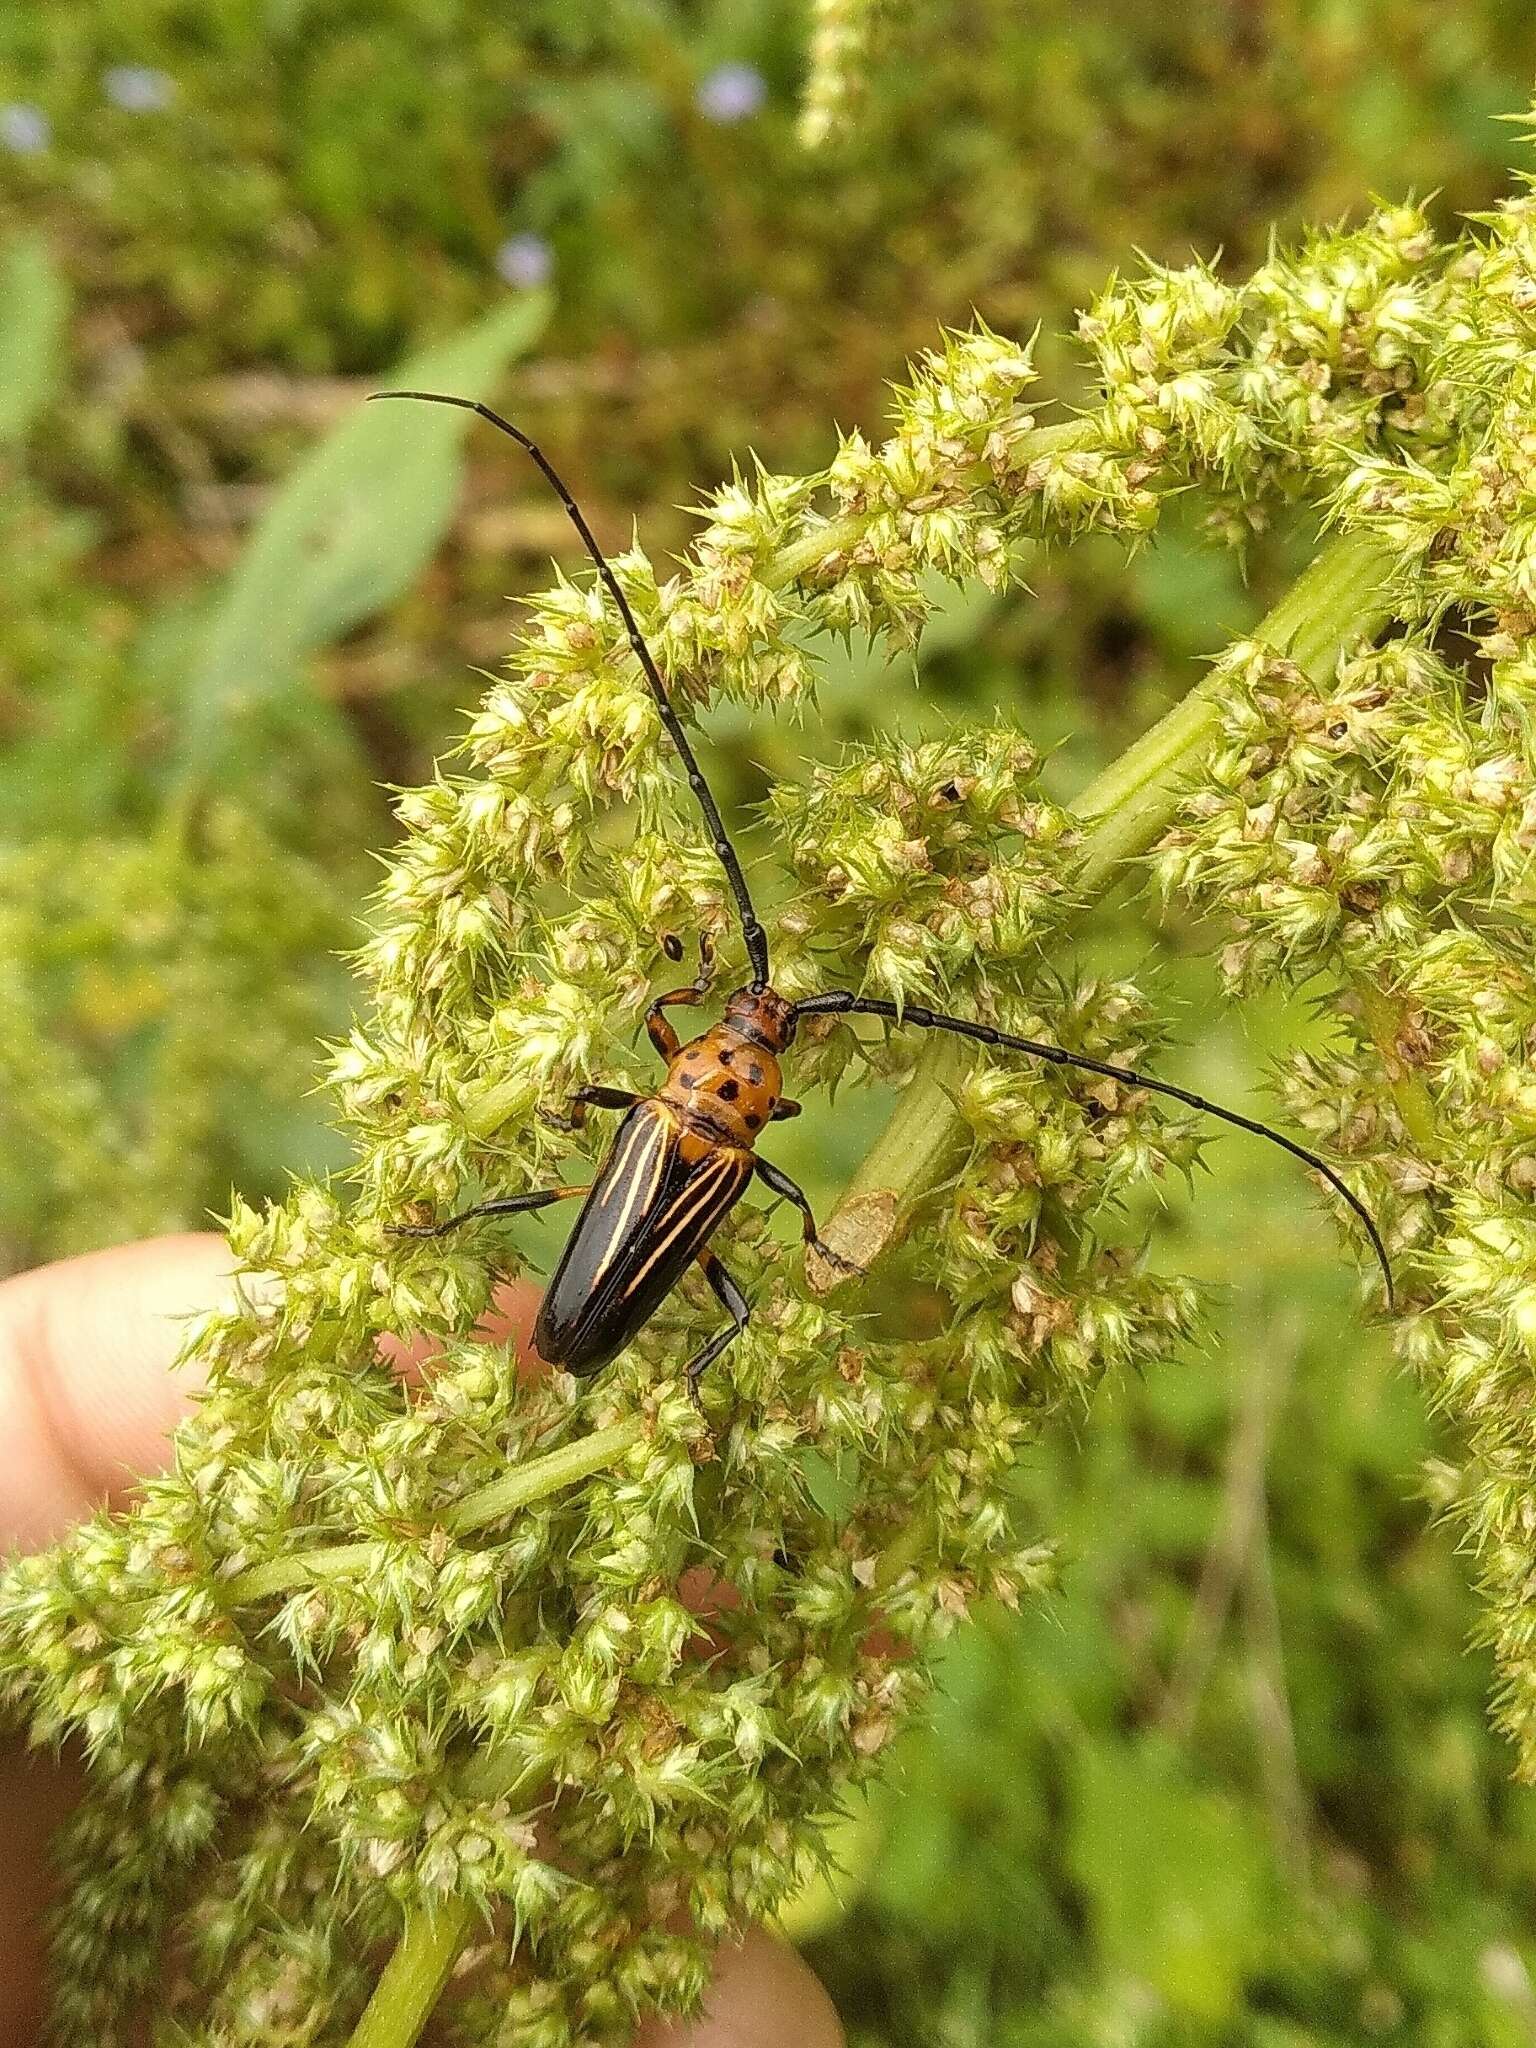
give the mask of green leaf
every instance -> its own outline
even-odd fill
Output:
[[[408,587],[433,552],[452,517],[460,488],[463,444],[472,416],[459,410],[404,403],[359,404],[298,468],[267,509],[213,616],[191,675],[183,738],[184,776],[200,781],[232,723],[264,701],[303,684],[303,659],[392,602]],[[412,358],[378,381],[380,390],[404,385],[478,397],[505,363],[532,346],[548,320],[550,297],[541,293],[518,297],[460,335]]]
[[[60,388],[65,361],[69,292],[43,236],[25,233],[10,240],[0,254],[0,447],[18,445]]]
[[[858,1468],[856,1459],[842,1457],[835,1464],[813,1448],[803,1446],[798,1452],[798,1460],[809,1492],[818,1509],[836,1525],[841,1527],[849,1518],[858,1500]]]

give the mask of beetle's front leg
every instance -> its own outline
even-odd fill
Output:
[[[849,1277],[859,1274],[862,1270],[857,1264],[846,1259],[819,1237],[810,1203],[804,1193],[784,1171],[759,1155],[754,1155],[753,1164],[755,1173],[772,1192],[793,1203],[801,1213],[804,1244],[835,1269]]]
[[[711,1339],[688,1364],[685,1370],[685,1378],[693,1404],[702,1411],[702,1404],[698,1389],[701,1376],[746,1327],[750,1318],[750,1307],[739,1285],[714,1253],[707,1246],[697,1254],[697,1262],[716,1296],[732,1318],[731,1326]]]
[[[699,941],[700,967],[694,982],[687,987],[665,993],[657,997],[648,1010],[645,1021],[648,1035],[659,1056],[670,1062],[680,1048],[679,1035],[663,1013],[668,1007],[698,1006],[705,1000],[713,984],[715,969],[714,944],[708,934],[702,934]]]
[[[644,1098],[634,1091],[598,1085],[584,1087],[574,1092],[569,1099],[564,1112],[541,1108],[538,1113],[541,1121],[553,1128],[566,1133],[575,1133],[585,1129],[587,1108],[594,1107],[613,1109],[629,1109]]]

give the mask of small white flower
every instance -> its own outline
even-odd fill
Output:
[[[165,111],[176,97],[176,82],[165,72],[154,67],[139,65],[111,66],[103,75],[102,84],[106,97],[122,111],[137,114],[147,114]]]
[[[0,107],[0,146],[16,155],[37,155],[47,150],[52,140],[52,126],[47,114],[33,104],[12,101]]]
[[[767,83],[757,68],[742,62],[727,62],[716,67],[700,82],[695,97],[696,108],[707,120],[727,126],[749,118],[761,110],[767,95]]]
[[[509,236],[496,250],[495,265],[497,273],[506,284],[523,289],[535,289],[547,283],[552,275],[554,264],[553,253],[548,243],[536,233],[524,231]]]

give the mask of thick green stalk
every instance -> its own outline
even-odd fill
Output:
[[[418,1908],[409,1913],[401,1936],[352,2035],[348,2048],[412,2048],[438,2001],[470,1929],[474,1908],[455,1896],[435,1906]]]
[[[959,1165],[965,1150],[964,1126],[953,1105],[953,1092],[976,1053],[936,1034],[924,1051],[887,1124],[856,1171],[821,1232],[826,1243],[863,1271],[899,1238],[915,1205]],[[1218,740],[1223,709],[1221,672],[1213,669],[1189,694],[1088,785],[1072,807],[1087,829],[1079,875],[1081,915],[1103,897],[1129,860],[1148,851],[1173,819],[1189,777]],[[1285,653],[1318,682],[1326,680],[1343,649],[1356,638],[1377,632],[1392,613],[1388,593],[1395,559],[1381,543],[1361,535],[1331,541],[1255,630],[1252,637]],[[837,1271],[818,1261],[810,1277],[821,1292],[838,1283]]]
[[[510,1472],[463,1498],[444,1520],[454,1533],[470,1532],[561,1490],[615,1463],[639,1442],[645,1426],[641,1417],[634,1416],[591,1433]]]
[[[821,1230],[822,1239],[862,1275],[899,1239],[913,1206],[959,1165],[964,1155],[964,1127],[953,1098],[976,1054],[975,1048],[949,1034],[932,1033],[924,1042],[910,1081],[900,1095],[887,1124],[854,1173]],[[807,1254],[807,1280],[818,1293],[827,1293],[848,1276],[813,1251]]]
[[[1214,670],[1089,785],[1074,804],[1075,813],[1090,829],[1078,882],[1087,896],[1097,898],[1127,860],[1146,852],[1172,820],[1184,782],[1216,740],[1223,709],[1221,672]],[[1394,560],[1380,542],[1362,535],[1335,540],[1318,556],[1255,630],[1252,637],[1286,654],[1319,683],[1327,679],[1344,645],[1361,634],[1376,631],[1391,613],[1385,596]]]

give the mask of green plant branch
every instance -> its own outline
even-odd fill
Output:
[[[821,1230],[823,1238],[843,1258],[865,1271],[898,1239],[912,1210],[963,1158],[966,1134],[952,1096],[973,1054],[951,1039],[936,1037],[925,1047],[909,1084]],[[1073,916],[1081,917],[1102,900],[1130,860],[1148,851],[1173,819],[1188,778],[1217,741],[1223,712],[1221,671],[1215,668],[1182,700],[1085,788],[1073,808],[1087,828],[1079,876],[1082,898]],[[1377,632],[1391,615],[1390,589],[1396,558],[1382,542],[1367,536],[1345,536],[1325,547],[1250,636],[1285,653],[1316,682],[1327,681],[1340,653],[1352,640]],[[819,1292],[829,1292],[839,1281],[838,1271],[819,1260],[810,1275]]]
[[[441,1525],[456,1535],[468,1533],[546,1498],[620,1461],[640,1440],[644,1430],[643,1418],[633,1416],[587,1435],[516,1468],[463,1497],[439,1517]],[[319,1580],[363,1574],[381,1567],[387,1556],[386,1545],[375,1540],[316,1548],[265,1561],[228,1580],[224,1594],[232,1604],[242,1604],[297,1591]]]
[[[770,590],[784,589],[854,548],[885,507],[879,504],[866,511],[847,514],[818,526],[780,548],[757,570],[757,580]],[[1015,445],[1015,459],[1022,462],[1093,447],[1103,439],[1099,424],[1091,414],[1035,428],[1021,435]],[[981,488],[992,481],[992,473],[986,464],[977,464],[965,479]]]
[[[441,1996],[473,1925],[475,1906],[458,1896],[429,1907],[422,1906],[407,1912],[404,1927],[350,2040],[347,2048],[412,2048]],[[545,1767],[494,1749],[469,1759],[457,1774],[457,1790],[464,1799],[487,1802],[504,1800],[521,1809],[549,1779]]]
[[[1127,861],[1147,852],[1171,821],[1187,778],[1217,738],[1224,709],[1221,671],[1214,669],[1177,704],[1088,785],[1072,808],[1089,830],[1078,881],[1085,896],[1097,901]],[[1352,535],[1334,541],[1316,557],[1250,636],[1288,656],[1316,682],[1327,681],[1342,649],[1353,639],[1372,633],[1391,615],[1387,595],[1394,558],[1378,539]]]
[[[431,1907],[419,1907],[407,1914],[405,1926],[350,2040],[350,2048],[412,2048],[442,1993],[470,1929],[475,1908],[462,1898],[450,1897]]]

